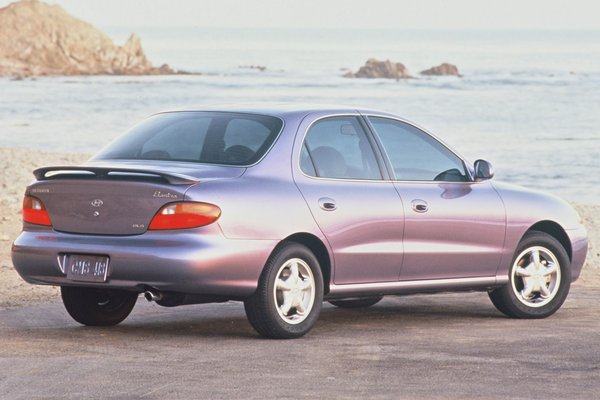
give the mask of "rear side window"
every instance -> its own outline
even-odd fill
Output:
[[[376,180],[382,178],[373,150],[364,130],[356,117],[332,117],[320,120],[311,126],[306,136],[301,155],[300,164],[302,171],[308,175],[327,178],[368,179]]]
[[[396,180],[415,181],[432,181],[463,182],[468,180],[462,160],[443,145],[426,133],[411,125],[403,122],[391,119],[378,117],[368,117],[383,145],[393,168]]]
[[[283,125],[281,120],[274,117],[259,115],[218,112],[179,112],[158,114],[147,119],[134,127],[98,153],[93,159],[162,160],[233,165],[249,165],[258,161],[272,145]]]

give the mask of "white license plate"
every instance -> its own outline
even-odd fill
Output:
[[[96,255],[81,255],[72,254],[68,255],[67,254],[66,271],[67,278],[74,281],[93,282],[105,282],[108,275],[109,257]]]

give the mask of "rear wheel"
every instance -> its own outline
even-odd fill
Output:
[[[503,313],[511,317],[520,318],[544,318],[554,313],[561,307],[569,292],[571,278],[569,258],[564,248],[554,237],[542,232],[532,231],[523,238],[518,248],[509,273],[509,281],[507,285],[490,291],[489,296],[496,308]]]
[[[255,294],[244,302],[246,314],[250,323],[259,334],[266,337],[284,339],[300,337],[307,333],[314,325],[320,313],[323,299],[323,282],[322,273],[317,259],[309,249],[302,245],[295,243],[287,243],[274,252],[268,260],[262,273]]]
[[[84,325],[93,326],[111,326],[116,325],[123,321],[131,312],[137,300],[138,294],[139,293],[121,290],[88,288],[63,286],[61,289],[61,296],[65,307],[67,311],[74,320]]]
[[[359,308],[364,308],[372,306],[376,304],[382,300],[383,296],[376,296],[378,297],[361,298],[357,299],[341,300],[332,300],[328,302],[336,307],[345,308],[352,308],[350,309]]]

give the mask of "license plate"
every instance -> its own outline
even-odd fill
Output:
[[[67,257],[66,270],[67,278],[74,281],[93,282],[105,282],[107,277],[109,261],[109,257],[105,256],[91,255],[68,255]]]

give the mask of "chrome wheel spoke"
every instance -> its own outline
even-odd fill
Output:
[[[534,290],[534,286],[532,285],[526,285],[522,291],[521,290],[521,295],[526,299],[530,299]]]
[[[290,267],[290,278],[294,279],[295,284],[299,278],[298,262],[294,262]]]
[[[306,280],[300,279],[298,286],[299,290],[304,291],[310,290],[312,288],[312,284],[307,278]]]
[[[539,250],[533,250],[531,253],[531,257],[532,263],[536,265],[540,265],[540,255]]]
[[[529,307],[542,307],[552,300],[558,291],[560,285],[561,275],[560,266],[556,257],[549,249],[541,246],[533,246],[520,253],[514,263],[512,269],[512,285],[513,291],[519,301]]]
[[[558,265],[552,262],[549,262],[544,271],[544,275],[547,276],[554,274],[558,269]]]
[[[541,286],[540,284],[540,293],[541,297],[545,299],[549,297],[551,294],[551,293],[546,286],[547,285],[542,284]]]
[[[315,297],[315,284],[311,269],[306,262],[297,258],[290,260],[280,267],[277,277],[274,284],[274,297],[276,306],[279,314],[285,322],[292,324],[297,324],[303,321],[308,315],[313,306]]]
[[[279,290],[283,291],[287,291],[291,290],[291,287],[289,283],[288,282],[281,279],[277,279],[276,284],[276,289]]]
[[[304,315],[306,310],[304,305],[303,301],[298,301],[296,305],[296,312],[300,315]]]
[[[521,267],[517,267],[515,270],[516,275],[518,276],[525,277],[529,277],[530,275],[530,273],[525,268]]]
[[[292,303],[293,301],[292,296],[288,294],[284,294],[284,299],[283,303],[280,307],[281,312],[285,315],[288,315],[292,307]]]

